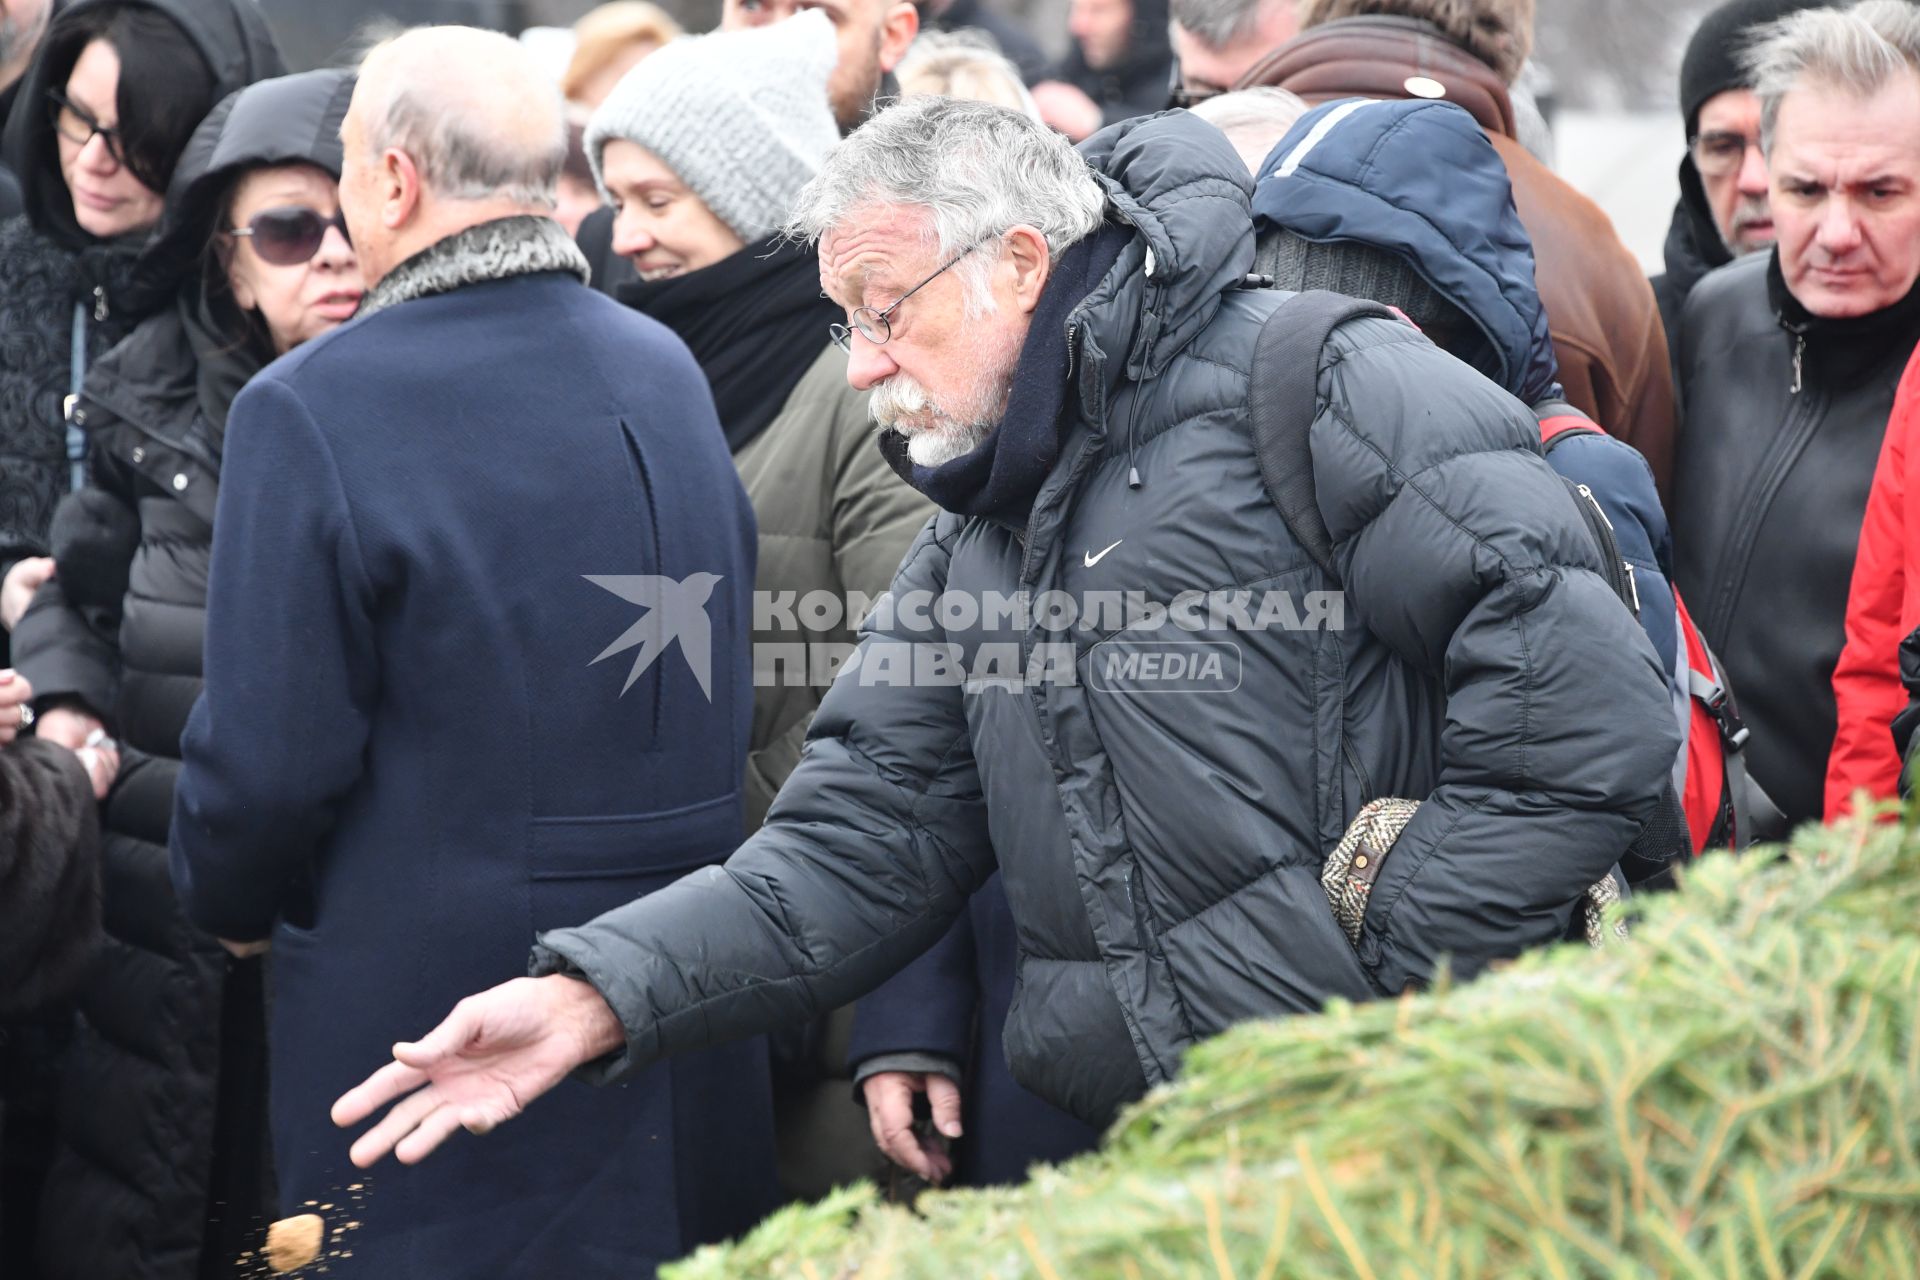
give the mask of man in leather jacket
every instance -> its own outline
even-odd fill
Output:
[[[1778,240],[1774,252],[1750,256],[1711,274],[1694,290],[1684,310],[1678,365],[1687,423],[1677,451],[1676,576],[1698,623],[1742,693],[1750,771],[1791,822],[1820,818],[1824,771],[1837,720],[1831,680],[1845,637],[1845,610],[1865,506],[1898,380],[1920,332],[1920,10],[1895,0],[1869,0],[1848,10],[1813,8],[1788,18],[1751,53]]]

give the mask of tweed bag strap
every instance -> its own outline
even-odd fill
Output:
[[[1398,798],[1381,798],[1363,806],[1323,866],[1322,883],[1335,918],[1352,944],[1358,945],[1370,894],[1385,861],[1420,806],[1420,802]],[[1608,907],[1623,900],[1617,883],[1611,874],[1587,889],[1580,903],[1585,936],[1591,947],[1600,948],[1612,937],[1626,938],[1629,933],[1624,921],[1615,921],[1609,929],[1605,916]]]

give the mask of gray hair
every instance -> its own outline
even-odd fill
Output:
[[[1039,120],[1041,115],[1016,66],[1002,53],[990,34],[970,28],[951,32],[927,31],[918,35],[893,71],[903,97],[929,95],[995,103]]]
[[[1266,157],[1308,109],[1307,104],[1296,95],[1284,89],[1268,86],[1228,92],[1204,100],[1188,109],[1224,133],[1252,174],[1257,175]]]
[[[570,148],[567,118],[558,87],[544,81],[533,92],[551,95],[551,102],[537,104],[550,111],[556,126],[551,137],[532,147],[522,139],[500,137],[486,113],[462,109],[461,104],[449,101],[441,86],[392,73],[379,77],[380,96],[368,105],[364,143],[375,155],[393,147],[411,156],[423,184],[439,197],[454,201],[504,200],[523,207],[552,209],[557,206],[557,185]],[[390,39],[367,55],[370,62],[395,42]]]
[[[943,261],[1021,224],[1039,230],[1054,258],[1099,228],[1106,197],[1085,161],[1061,135],[1020,113],[993,104],[936,97],[906,99],[874,116],[831,152],[818,175],[801,190],[787,228],[790,236],[816,241],[859,209],[884,204],[926,209],[929,240]],[[978,316],[991,308],[986,284],[995,253],[971,253],[954,268],[965,282],[969,313]]]
[[[1171,0],[1171,20],[1205,46],[1216,49],[1229,45],[1250,33],[1258,21],[1262,10],[1272,5],[1289,3],[1293,0]]]
[[[1807,80],[1869,98],[1880,91],[1901,71],[1920,72],[1920,6],[1905,0],[1865,0],[1847,9],[1809,8],[1757,29],[1741,58],[1762,105],[1762,148],[1771,156],[1776,124],[1784,97]]]

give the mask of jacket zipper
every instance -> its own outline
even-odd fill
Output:
[[[1804,333],[1796,332],[1792,364],[1793,374],[1790,395],[1798,396],[1803,388],[1803,362],[1805,346]]]
[[[1373,798],[1370,777],[1361,762],[1343,725],[1341,745],[1342,753],[1349,767],[1354,773],[1359,784],[1360,796],[1360,805],[1354,808],[1355,813]]]
[[[1608,565],[1608,579],[1616,594],[1629,603],[1637,619],[1640,612],[1640,605],[1631,567],[1620,553],[1617,541],[1617,532],[1588,485],[1578,483],[1576,490],[1591,512],[1587,519]]]
[[[1772,450],[1772,467],[1755,488],[1753,499],[1743,507],[1743,520],[1718,559],[1713,580],[1723,585],[1714,599],[1704,632],[1711,638],[1726,636],[1744,584],[1759,528],[1792,467],[1798,462],[1810,441],[1825,405],[1825,396],[1811,393],[1793,399],[1782,433],[1786,446]]]

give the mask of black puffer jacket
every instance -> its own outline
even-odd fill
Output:
[[[127,336],[137,320],[170,302],[170,281],[137,275],[134,269],[145,235],[100,242],[79,229],[59,166],[57,144],[45,105],[56,74],[47,64],[48,38],[20,83],[4,132],[4,160],[21,185],[26,213],[0,225],[0,574],[22,556],[43,554],[54,506],[70,485],[65,439],[64,400],[71,392],[76,304],[82,304],[87,364]],[[253,0],[82,0],[61,10],[53,29],[106,5],[140,4],[162,12],[190,36],[214,72],[217,99],[254,80],[284,70],[268,29]]]
[[[1582,888],[1606,874],[1653,812],[1678,745],[1659,665],[1643,633],[1610,589],[1574,501],[1541,456],[1536,419],[1517,401],[1398,322],[1349,323],[1331,343],[1313,435],[1318,493],[1347,589],[1343,627],[1257,623],[1333,587],[1288,532],[1261,482],[1246,418],[1250,360],[1261,325],[1285,295],[1239,289],[1254,254],[1246,172],[1218,133],[1182,112],[1107,129],[1083,148],[1131,241],[1064,326],[1073,359],[1067,435],[1022,531],[990,520],[939,515],[903,561],[890,609],[870,617],[855,668],[835,681],[814,721],[806,753],[761,830],[728,861],[584,926],[543,935],[534,968],[584,973],[623,1018],[629,1038],[614,1075],[665,1054],[807,1016],[868,991],[939,937],[998,863],[1016,924],[1019,966],[1005,1046],[1017,1079],[1041,1096],[1094,1123],[1176,1071],[1186,1048],[1240,1020],[1316,1009],[1331,995],[1361,999],[1429,981],[1446,952],[1461,972],[1565,935]],[[1357,953],[1333,921],[1319,879],[1322,862],[1365,798],[1386,794],[1426,801],[1385,867]],[[1200,639],[1231,652],[1238,678],[1172,693],[1114,667],[1121,650],[1172,653]],[[914,601],[1005,596],[1062,592],[1094,626],[1050,632],[1045,608],[1024,631],[997,609],[945,629]],[[943,644],[968,680],[901,683],[897,642]],[[1186,631],[1177,606],[1241,594],[1254,619]],[[1126,591],[1168,613],[1119,632],[1097,597]]]
[[[201,687],[206,591],[227,408],[261,360],[213,320],[197,283],[94,366],[79,408],[91,437],[92,486],[64,500],[54,522],[58,575],[44,587],[16,632],[16,657],[43,699],[78,699],[103,717],[123,743],[123,771],[106,803],[105,890],[109,939],[105,958],[81,1002],[85,1022],[63,1100],[63,1144],[44,1202],[41,1253],[48,1277],[231,1275],[235,1255],[255,1245],[268,1200],[262,962],[233,960],[177,910],[169,876],[167,846],[182,727]],[[353,88],[346,72],[324,71],[263,82],[217,105],[184,154],[153,252],[188,255],[210,235],[220,196],[237,170],[296,159],[338,172],[338,127]]]
[[[1685,306],[1678,366],[1686,419],[1676,458],[1675,576],[1696,621],[1740,693],[1740,710],[1751,732],[1747,753],[1751,775],[1793,825],[1821,819],[1827,761],[1838,723],[1832,677],[1844,644],[1848,593],[1869,492],[1901,373],[1920,338],[1920,287],[1891,307],[1868,317],[1833,321],[1810,316],[1792,297],[1779,274],[1777,251],[1745,258],[1704,278]]]

